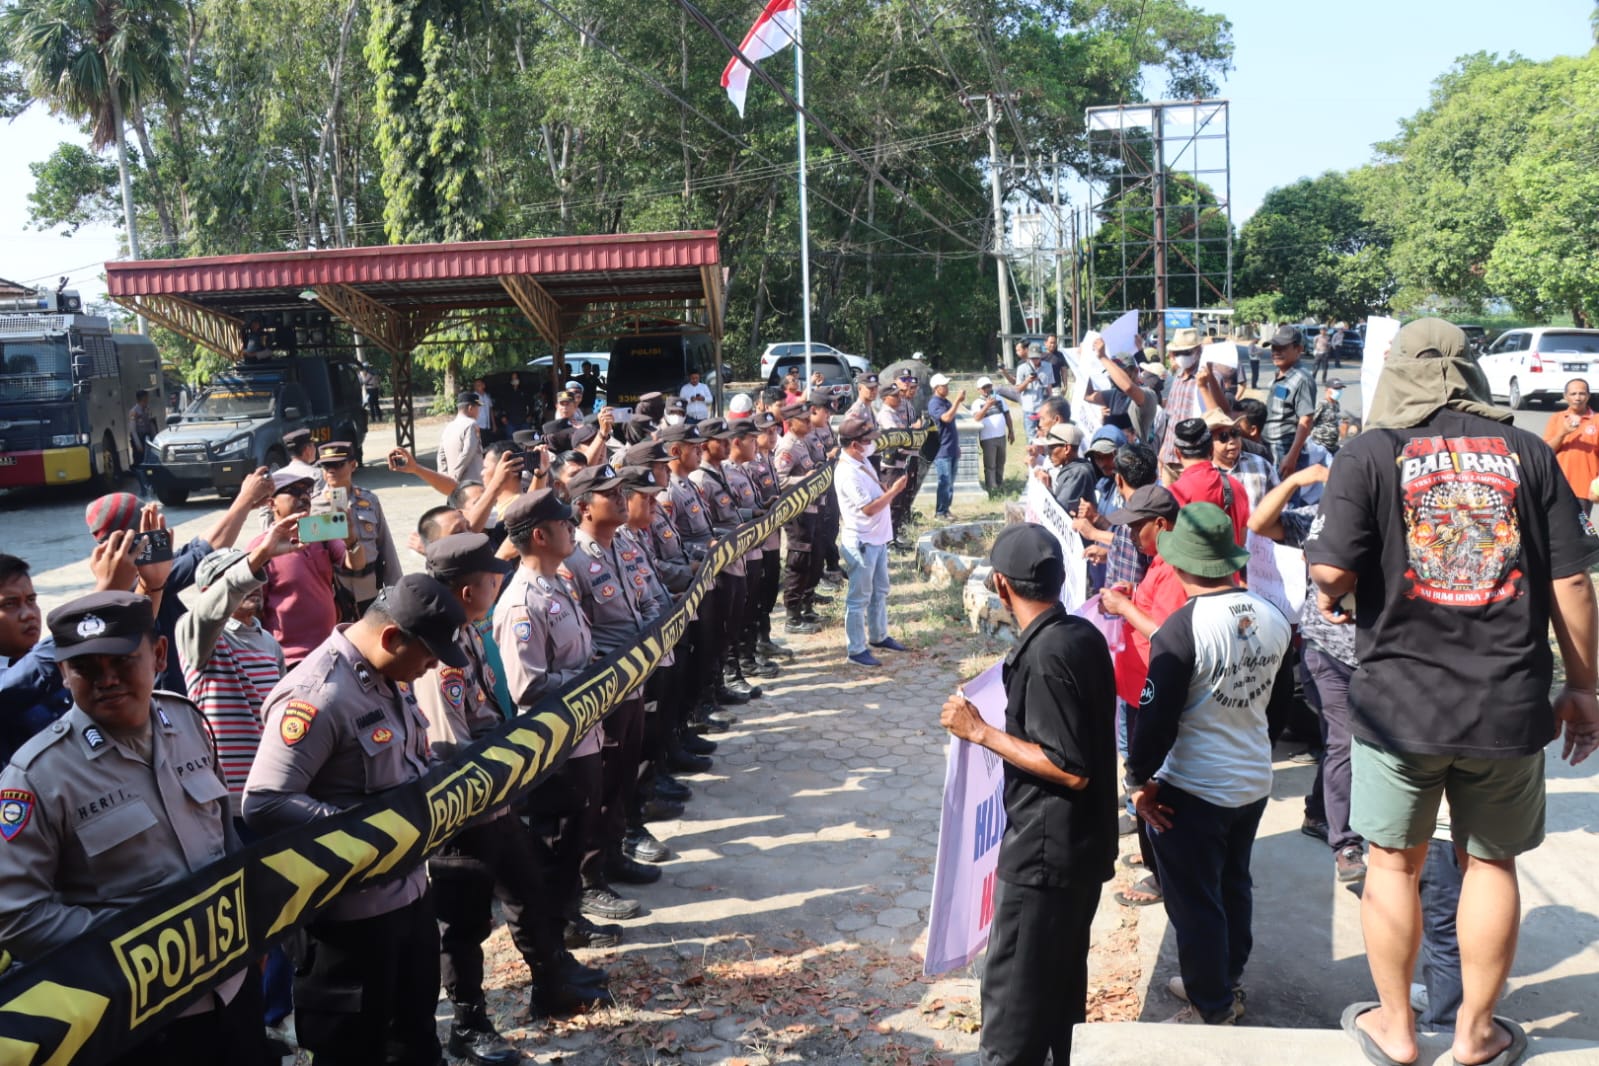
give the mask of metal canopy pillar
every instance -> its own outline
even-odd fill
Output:
[[[391,384],[397,445],[415,452],[416,447],[412,385],[412,350],[444,316],[440,311],[418,311],[403,312],[385,305],[348,285],[314,286],[318,300],[334,314],[389,353],[392,358]]]

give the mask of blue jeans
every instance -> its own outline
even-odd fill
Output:
[[[1428,1009],[1417,1019],[1420,1028],[1441,1031],[1453,1031],[1463,994],[1456,921],[1462,882],[1458,855],[1452,842],[1435,838],[1429,841],[1427,855],[1420,879],[1420,894],[1423,916],[1423,926],[1420,976],[1428,991]]]
[[[1167,914],[1177,939],[1179,967],[1190,1002],[1209,1022],[1232,1010],[1233,990],[1240,982],[1252,949],[1252,883],[1250,864],[1253,844],[1267,800],[1262,799],[1234,809],[1215,805],[1166,782],[1160,787],[1158,801],[1173,808],[1170,829],[1150,835]]]
[[[933,462],[937,478],[935,498],[935,513],[939,515],[947,515],[953,500],[956,465],[958,461],[957,457],[939,457]]]
[[[887,638],[887,597],[889,586],[889,570],[887,545],[860,544],[841,537],[838,544],[844,567],[848,573],[848,587],[845,604],[845,629],[847,641],[847,654],[856,655],[866,651],[868,639],[876,644]]]

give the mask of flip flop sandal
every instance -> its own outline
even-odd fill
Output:
[[[1116,891],[1113,895],[1114,900],[1125,907],[1140,907],[1163,903],[1163,897],[1153,876],[1146,876],[1128,889]],[[1129,894],[1133,892],[1142,893],[1146,898],[1139,898]]]
[[[1356,1020],[1359,1016],[1379,1007],[1380,1003],[1373,1001],[1364,1001],[1351,1004],[1343,1011],[1340,1024],[1343,1031],[1355,1040],[1365,1058],[1375,1066],[1413,1066],[1420,1058],[1403,1063],[1388,1056],[1368,1033],[1358,1027]]]
[[[1141,855],[1135,853],[1120,857],[1120,864],[1126,868],[1138,870],[1147,869],[1146,865]]]
[[[1528,1036],[1520,1025],[1508,1019],[1495,1015],[1492,1020],[1510,1033],[1510,1043],[1496,1056],[1476,1066],[1513,1066],[1522,1059],[1528,1049]],[[1454,1066],[1465,1066],[1457,1060],[1451,1057]]]

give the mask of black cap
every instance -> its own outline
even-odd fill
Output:
[[[1008,579],[1048,584],[1061,582],[1064,575],[1064,560],[1060,545],[1056,538],[1040,525],[1033,523],[1019,523],[1008,526],[997,535],[990,552],[990,559],[994,570]]]
[[[427,572],[441,581],[450,581],[481,573],[507,573],[513,568],[511,563],[496,557],[493,541],[484,533],[466,532],[451,535],[438,539],[426,548]]]
[[[1178,422],[1174,430],[1175,447],[1181,453],[1189,457],[1201,457],[1209,455],[1212,444],[1212,437],[1209,427],[1202,418],[1189,418]]]
[[[667,412],[682,413],[686,411],[686,401],[680,397],[670,398],[665,409]]]
[[[1122,507],[1107,514],[1105,520],[1114,525],[1128,525],[1147,519],[1163,517],[1174,523],[1181,508],[1180,504],[1168,489],[1157,484],[1149,484],[1135,490]]]
[[[1271,347],[1286,347],[1303,344],[1303,336],[1297,328],[1290,326],[1283,326],[1278,329],[1269,342]]]
[[[874,373],[861,373],[856,377],[855,381],[857,385],[862,385],[877,386],[879,383],[879,376]]]
[[[480,404],[480,399],[477,393],[472,391],[463,391],[457,395],[456,400],[457,407],[476,405]]]
[[[539,436],[536,431],[529,429],[523,429],[512,432],[512,441],[519,446],[526,448],[532,447],[537,445],[539,441]]]
[[[381,590],[373,605],[385,613],[393,623],[408,635],[421,641],[442,664],[459,669],[467,665],[467,656],[456,643],[456,635],[467,619],[463,608],[448,588],[436,579],[424,574],[406,574],[392,585]]]
[[[47,622],[56,646],[55,658],[59,661],[89,655],[127,655],[136,650],[145,636],[154,633],[154,614],[151,601],[146,597],[123,591],[95,592],[75,599],[50,612]]]
[[[558,418],[546,422],[542,424],[541,429],[543,435],[547,437],[551,435],[571,428],[573,424],[570,418]]]
[[[624,449],[621,454],[621,460],[627,466],[642,466],[652,463],[670,461],[670,455],[659,441],[647,440],[632,445]]]
[[[576,448],[588,443],[596,438],[599,434],[598,425],[585,423],[572,428],[570,435],[571,447]]]
[[[608,464],[603,465],[586,467],[567,480],[566,485],[570,497],[574,499],[590,492],[604,492],[617,487],[621,483],[615,468]]]
[[[704,439],[694,424],[685,422],[674,425],[668,425],[661,428],[658,433],[658,439],[660,443],[665,444],[677,442],[699,443]]]
[[[807,393],[806,402],[810,405],[816,407],[832,407],[834,396],[830,390],[819,388],[813,388]]]
[[[272,474],[273,494],[278,494],[293,486],[304,484],[308,494],[313,483],[312,479],[295,471],[280,469]]]
[[[650,392],[641,395],[634,407],[634,418],[645,418],[649,420],[657,420],[663,416],[665,408],[665,398],[661,392]]]
[[[622,466],[618,472],[619,484],[625,489],[652,492],[661,488],[661,484],[654,476],[650,467],[642,465]]]
[[[502,517],[508,532],[515,533],[524,531],[544,522],[560,520],[569,521],[574,517],[571,507],[557,495],[554,489],[543,488],[520,495],[504,511]]]
[[[873,420],[857,416],[844,419],[837,432],[840,439],[847,442],[852,442],[860,440],[875,440],[880,434],[880,429]]]
[[[725,437],[729,439],[757,435],[760,430],[754,423],[751,416],[730,420]]]
[[[780,419],[770,411],[763,411],[752,416],[751,422],[759,432],[760,431],[780,425]]]
[[[354,458],[354,446],[351,442],[343,441],[327,442],[318,448],[317,465],[339,465]]]
[[[299,428],[286,433],[282,438],[282,443],[291,450],[296,450],[311,440],[311,431],[307,428]]]
[[[728,440],[734,435],[727,420],[720,418],[708,418],[700,421],[697,425],[697,429],[701,436],[707,439]]]
[[[785,405],[781,408],[779,413],[785,421],[789,420],[809,417],[809,405],[803,401],[796,401]]]

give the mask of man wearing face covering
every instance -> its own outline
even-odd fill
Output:
[[[1205,411],[1213,407],[1227,409],[1219,382],[1208,374],[1202,382],[1198,373],[1198,363],[1201,341],[1198,331],[1192,327],[1174,330],[1166,346],[1173,365],[1164,389],[1164,403],[1167,413],[1164,430],[1161,434],[1158,455],[1169,483],[1182,472],[1175,433],[1177,425],[1184,420],[1203,417]]]
[[[1304,545],[1321,613],[1332,623],[1355,624],[1357,665],[1349,684],[1352,744],[1351,828],[1371,843],[1362,909],[1365,944],[1378,999],[1348,1006],[1342,1025],[1371,1061],[1414,1062],[1419,1054],[1408,990],[1423,926],[1417,883],[1442,798],[1448,794],[1452,837],[1463,874],[1457,923],[1463,994],[1454,1029],[1453,1058],[1460,1063],[1515,1062],[1526,1049],[1526,1033],[1494,1011],[1513,961],[1521,914],[1515,857],[1540,845],[1545,833],[1545,747],[1563,735],[1561,756],[1576,765],[1598,748],[1599,612],[1587,570],[1599,561],[1599,542],[1546,444],[1489,403],[1486,381],[1459,327],[1428,317],[1401,328],[1368,408],[1368,429],[1342,446]],[[1552,702],[1553,660],[1547,636],[1552,624],[1566,675]]]

